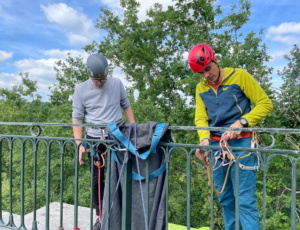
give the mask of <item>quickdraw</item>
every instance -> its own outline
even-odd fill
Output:
[[[222,166],[228,166],[228,167],[225,178],[224,183],[221,190],[218,192],[213,186],[213,190],[218,194],[222,194],[224,190],[228,177],[230,170],[232,164],[236,162],[234,157],[230,150],[229,150],[227,141],[225,140],[226,134],[225,135],[223,134],[220,139],[220,147],[222,149],[218,151],[214,154],[215,158],[215,163],[213,167],[213,172]],[[209,163],[208,156],[211,152],[209,151],[204,154],[203,160],[206,164],[209,182],[208,180],[208,186],[211,186],[211,169]],[[257,165],[253,166],[246,166],[240,163],[239,162],[239,167],[243,170],[255,170],[259,171],[260,165],[260,161],[258,155],[257,158]],[[260,142],[261,142],[260,138],[257,134],[257,133],[252,132],[251,148],[258,148]],[[252,154],[250,151],[247,155],[240,157],[240,159],[246,158]],[[220,158],[222,160],[221,164],[217,167],[216,166],[217,162]],[[229,161],[228,163],[225,162],[226,158],[226,156]],[[201,161],[201,159],[197,154],[197,156]]]

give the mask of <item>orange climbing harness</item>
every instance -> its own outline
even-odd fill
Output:
[[[228,147],[229,146],[226,140],[225,141],[226,134],[219,137],[219,138],[221,150],[219,155],[215,157],[215,163],[213,167],[214,171],[221,167],[222,166],[227,166],[228,164],[228,167],[225,178],[224,183],[221,190],[218,192],[213,186],[213,190],[218,194],[222,194],[226,185],[230,169],[232,164],[235,163],[235,159]],[[202,160],[206,163],[208,176],[209,181],[208,182],[208,186],[211,186],[211,169],[207,157],[211,152],[210,151],[206,152]],[[258,134],[254,132],[252,133],[251,148],[258,148],[258,143],[260,143],[260,137],[256,135]],[[244,170],[259,170],[260,164],[259,157],[257,157],[257,166],[249,167],[251,166],[246,166],[240,163],[239,162],[239,167]],[[240,159],[246,158],[252,154],[250,151],[247,155],[240,157]],[[216,168],[216,164],[219,159],[223,160],[222,161],[221,164],[217,167]],[[229,160],[229,163],[225,163],[226,156]],[[215,155],[217,155],[219,151],[217,151]],[[201,160],[201,159],[198,155],[197,157]]]

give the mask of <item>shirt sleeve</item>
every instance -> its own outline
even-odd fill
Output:
[[[200,91],[198,86],[197,85],[196,92],[196,102],[195,121],[195,125],[198,127],[207,127],[209,126],[208,122],[209,118],[207,114],[206,107],[204,103],[199,94],[200,94]],[[208,140],[210,137],[210,131],[208,130],[198,130],[199,139],[201,144],[202,140],[207,138]]]
[[[131,107],[128,97],[127,93],[121,81],[120,82],[121,94],[120,105],[123,110],[125,110],[130,107]]]
[[[85,112],[85,108],[82,102],[82,101],[78,87],[77,87],[74,92],[73,99],[73,110],[72,115],[73,121],[83,121],[84,116]]]
[[[272,103],[265,92],[264,91],[261,87],[250,74],[246,71],[243,72],[241,82],[242,80],[242,91],[245,93],[246,97],[250,99],[251,101],[255,106],[249,113],[241,117],[245,118],[248,122],[248,127],[253,127],[272,111],[273,107]]]

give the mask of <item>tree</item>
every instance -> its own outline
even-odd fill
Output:
[[[216,5],[214,0],[176,0],[174,6],[170,6],[164,12],[161,4],[155,3],[147,12],[147,20],[141,21],[137,16],[139,4],[136,0],[122,0],[121,4],[124,10],[124,17],[121,18],[110,11],[102,8],[96,27],[107,31],[107,35],[99,44],[95,42],[85,47],[86,52],[99,52],[106,56],[110,61],[112,69],[116,67],[122,69],[126,75],[127,80],[132,82],[131,93],[135,90],[139,93],[138,97],[134,98],[133,107],[137,122],[152,120],[169,123],[173,125],[194,126],[194,103],[195,89],[200,79],[199,74],[194,74],[189,68],[186,56],[190,49],[196,44],[202,42],[209,43],[214,48],[219,59],[221,67],[231,66],[237,68],[246,68],[267,90],[270,86],[269,75],[273,71],[264,64],[270,59],[266,45],[262,43],[261,37],[257,37],[255,32],[251,32],[244,36],[239,32],[248,21],[250,16],[250,1],[240,0],[238,7],[232,4],[232,10],[228,15],[218,20],[222,15],[221,6]],[[185,225],[186,210],[185,212],[186,174],[182,172],[182,162],[186,162],[186,155],[177,151],[171,161],[169,197],[170,205],[169,215],[171,222]],[[192,218],[192,227],[198,227],[207,225],[209,209],[207,198],[209,191],[205,181],[206,173],[201,165],[193,157],[192,168],[193,187],[191,195],[200,195],[202,199],[193,200],[192,207],[195,216],[202,216],[201,220],[197,218]],[[187,143],[198,143],[198,138],[196,132],[173,131],[172,134],[176,142]],[[260,29],[259,36],[264,32]]]

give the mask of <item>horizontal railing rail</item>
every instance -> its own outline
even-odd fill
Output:
[[[92,145],[92,143],[102,143],[114,145],[115,140],[108,140],[80,139],[61,137],[51,137],[41,136],[42,130],[37,135],[32,131],[36,127],[39,129],[44,126],[69,127],[77,126],[88,127],[98,127],[105,128],[105,125],[86,124],[48,123],[12,122],[0,122],[0,125],[17,126],[32,126],[31,136],[3,134],[0,134],[0,200],[0,226],[10,229],[38,229],[36,215],[37,205],[36,201],[37,197],[37,185],[38,169],[37,165],[39,148],[45,149],[46,155],[46,220],[45,227],[49,230],[49,213],[51,177],[51,158],[59,151],[61,159],[60,164],[60,201],[61,205],[60,214],[60,229],[63,229],[63,218],[64,183],[65,157],[66,152],[74,152],[74,227],[78,227],[78,195],[79,191],[78,176],[79,169],[78,156],[79,146],[76,145],[75,141],[87,142],[87,144]],[[270,146],[264,147],[260,146],[258,149],[238,147],[227,147],[231,150],[237,150],[246,152],[254,152],[259,158],[261,162],[261,171],[263,174],[263,229],[267,229],[266,222],[266,190],[268,164],[272,158],[279,155],[287,158],[291,163],[292,178],[291,179],[291,229],[296,230],[296,194],[297,172],[297,164],[300,158],[300,150],[274,149],[275,138],[272,142]],[[166,166],[166,181],[168,182],[169,176],[171,158],[171,154],[177,151],[183,151],[186,156],[186,167],[187,189],[186,193],[187,201],[187,229],[190,230],[191,226],[191,167],[192,157],[195,153],[196,149],[200,148],[204,150],[210,149],[215,150],[219,150],[220,146],[200,146],[196,144],[172,143],[160,143],[159,146],[164,146],[164,150]],[[24,219],[25,211],[24,203],[25,201],[25,193],[24,189],[26,168],[25,163],[29,161],[25,159],[28,148],[28,142],[32,144],[33,159],[32,157],[34,170],[33,175],[33,219],[31,227],[25,225]],[[129,151],[127,161],[125,162],[123,180],[123,186],[129,188],[124,191],[122,203],[123,202],[122,230],[130,230],[130,219],[128,222],[128,213],[131,213],[131,177],[131,154]],[[20,155],[21,191],[20,204],[21,221],[20,226],[15,226],[13,215],[13,160],[16,155]],[[235,131],[239,130],[253,132],[257,132],[262,134],[269,133],[281,133],[300,134],[300,129],[282,129],[260,128],[224,128],[177,126],[169,126],[170,130],[185,130]],[[6,224],[2,218],[3,198],[2,190],[3,168],[3,162],[6,151],[9,152],[8,163],[9,191],[9,220]],[[214,193],[212,185],[211,188],[211,229],[214,229]],[[111,156],[111,150],[108,149],[106,166],[107,170],[106,173],[110,176]],[[149,179],[146,180],[145,201],[148,210],[149,202]],[[93,190],[91,189],[90,204],[90,229],[92,229],[93,217],[92,218],[93,207],[92,202]],[[166,185],[166,214],[165,222],[168,223],[168,183]],[[211,181],[213,185],[213,169],[214,157],[210,154]],[[236,206],[236,225],[235,229],[239,230],[239,205]],[[236,181],[236,194],[239,194],[239,173],[235,173]],[[236,162],[234,166],[238,172],[240,156],[236,157],[233,151]],[[109,209],[111,202],[111,197],[108,196],[106,201],[107,213],[109,213]],[[149,161],[146,161],[146,178],[149,178]],[[239,196],[235,196],[236,205],[239,203]],[[94,162],[93,154],[91,154],[91,164]],[[110,184],[109,176],[106,184]],[[91,172],[91,178],[93,178],[93,169]],[[147,218],[149,219],[149,213],[147,209]],[[65,149],[71,144],[72,148]],[[4,153],[4,145],[7,146]],[[92,188],[94,182],[91,182],[91,188]],[[20,154],[15,151],[20,150]],[[168,229],[167,223],[165,228]]]

